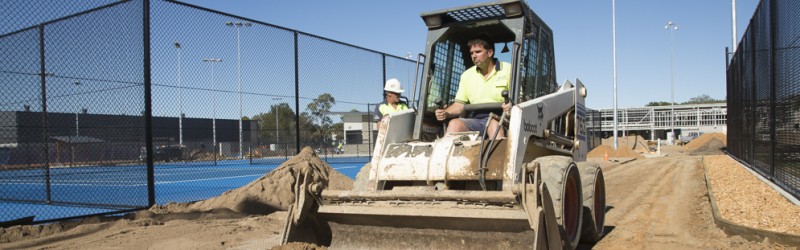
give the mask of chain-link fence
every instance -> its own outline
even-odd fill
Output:
[[[800,2],[787,0],[764,0],[761,1],[728,66],[728,143],[727,149],[729,153],[795,196],[800,198],[800,66],[800,15]]]
[[[417,64],[412,60],[245,18],[170,0],[72,1],[39,3],[34,1],[11,0],[0,3],[0,12],[8,21],[0,24],[0,82],[0,173],[0,222],[35,216],[36,223],[101,214],[112,214],[145,208],[157,204],[205,199],[244,185],[271,170],[307,145],[328,163],[366,163],[370,157],[377,134],[373,115],[377,103],[381,102],[384,81],[391,78],[399,79],[407,93],[418,93],[412,84],[419,81]],[[529,92],[543,91],[555,87],[529,85]],[[586,118],[594,125],[595,115]]]
[[[97,214],[126,212],[160,203],[203,199],[246,184],[230,180],[245,176],[262,175],[298,152],[302,147],[310,146],[329,163],[368,162],[375,132],[371,112],[381,99],[383,83],[390,78],[398,78],[407,89],[414,83],[415,61],[293,30],[176,1],[162,0],[32,2],[13,0],[0,3],[5,21],[0,28],[0,81],[4,82],[0,96],[0,202],[8,204],[0,214],[0,221],[32,216],[39,222]],[[188,185],[171,177],[177,172],[208,180],[202,187]],[[363,121],[347,125],[344,116]]]

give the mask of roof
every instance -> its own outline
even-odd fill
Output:
[[[54,140],[61,142],[70,143],[94,143],[105,142],[102,140],[97,138],[86,136],[52,136],[51,139]]]
[[[350,111],[352,112],[329,112],[325,114],[332,115],[338,115],[342,116],[351,115],[370,115],[370,113],[366,112],[356,112]]]

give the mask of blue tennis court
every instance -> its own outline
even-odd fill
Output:
[[[41,221],[100,213],[106,213],[146,206],[148,201],[147,169],[145,165],[90,166],[51,168],[49,172],[49,193],[46,178],[48,174],[43,169],[3,171],[0,178],[0,221],[6,221],[28,216],[36,216],[35,221]],[[254,165],[248,160],[233,160],[213,162],[203,162],[156,164],[154,168],[155,194],[157,204],[166,204],[172,202],[185,202],[201,200],[217,196],[229,190],[244,186],[278,167],[286,159],[261,160]],[[328,157],[323,158],[332,168],[353,179],[361,167],[368,161],[370,157]]]

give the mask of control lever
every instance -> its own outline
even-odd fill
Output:
[[[437,106],[437,109],[444,109],[444,101],[440,98],[436,98],[434,102]],[[443,133],[446,132],[447,128],[447,123],[446,118],[444,122],[443,120]]]
[[[505,129],[505,121],[509,114],[504,110],[502,114],[499,118],[495,113],[489,113],[489,120],[487,121],[485,129],[486,133],[490,133],[488,132],[490,120],[498,120],[498,125],[487,147],[484,147],[485,139],[484,137],[481,137],[480,151],[479,158],[479,166],[478,170],[479,176],[479,183],[483,191],[487,191],[485,180],[487,162],[491,151],[490,149],[494,147],[494,144],[497,139],[500,130]],[[504,99],[504,104],[509,104],[509,90],[504,90],[500,93]]]
[[[500,119],[499,122],[501,126],[508,124],[508,121],[510,114],[507,114],[506,111],[503,111],[503,114]],[[508,104],[510,101],[509,95],[509,91],[507,90],[503,90],[501,93],[502,96],[504,100],[504,104]]]

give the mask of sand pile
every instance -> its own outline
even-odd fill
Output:
[[[648,142],[642,137],[638,135],[630,135],[628,136],[622,136],[618,137],[618,148],[627,148],[636,152],[641,153],[647,153],[651,152],[648,146]],[[608,138],[602,139],[602,145],[607,145],[613,149],[613,137]]]
[[[587,154],[587,158],[604,158],[607,152],[609,158],[638,158],[640,159],[645,157],[641,154],[626,147],[619,146],[617,150],[613,150],[613,146],[603,145],[599,145],[601,146],[596,147]]]
[[[248,214],[268,214],[280,210],[287,210],[289,206],[294,203],[294,195],[293,188],[295,180],[300,173],[311,173],[314,183],[324,186],[328,189],[347,190],[352,187],[352,180],[332,168],[318,157],[310,147],[306,147],[299,154],[285,162],[266,175],[242,187],[228,191],[219,196],[197,202],[186,207],[191,210],[209,210],[223,208],[227,208],[236,212]]]
[[[724,145],[728,144],[727,143],[727,138],[725,134],[719,133],[706,133],[688,143],[684,147],[688,149],[697,149],[714,140],[718,140],[720,142]]]
[[[721,154],[723,149],[726,147],[727,141],[726,135],[721,133],[708,133],[700,136],[684,146],[684,148],[688,150],[690,154],[695,155],[708,155]]]

